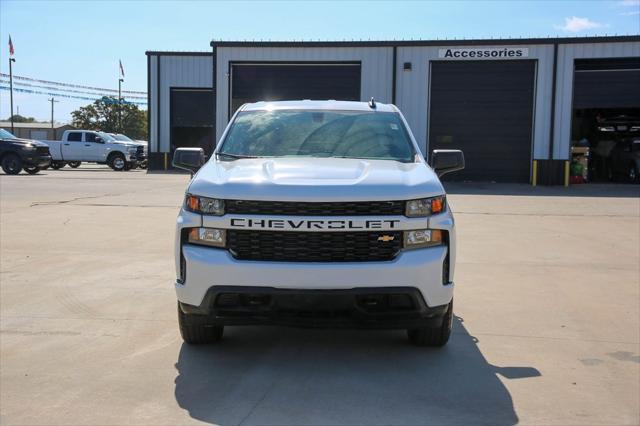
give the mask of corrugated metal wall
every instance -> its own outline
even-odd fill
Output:
[[[325,61],[360,61],[362,66],[361,99],[366,101],[372,96],[382,102],[392,102],[393,58],[393,46],[371,47],[366,46],[342,47],[242,47],[222,46],[217,48],[216,94],[216,139],[220,138],[228,122],[229,78],[229,63],[235,61],[277,62],[296,61],[320,62]],[[160,56],[152,54],[150,58],[150,143],[152,152],[167,152],[169,148],[170,124],[170,87],[212,87],[213,62],[211,56],[172,55],[164,53]],[[396,103],[405,115],[424,153],[427,149],[429,94],[429,61],[439,60],[437,51],[445,46],[399,46],[397,50],[396,89]],[[577,58],[595,58],[640,56],[640,42],[615,42],[617,43],[560,44],[558,50],[556,103],[555,112],[553,159],[566,159],[569,153],[572,109],[573,61]],[[548,159],[553,73],[553,44],[538,45],[518,45],[529,49],[528,59],[535,59],[537,63],[533,148],[533,159]],[[403,62],[412,62],[411,71],[403,71]],[[157,65],[160,69],[160,89],[158,94]],[[482,46],[485,47],[504,47],[508,45]]]
[[[158,124],[157,105],[158,91],[157,66],[158,56],[150,55],[148,62],[148,72],[149,86],[150,90],[148,94],[149,101],[148,109],[149,131],[149,152],[158,152],[158,143],[157,132]]]
[[[361,61],[361,100],[368,100],[371,96],[384,103],[392,102],[392,79],[393,47],[322,47],[304,48],[276,47],[218,47],[217,52],[217,70],[216,74],[217,96],[216,138],[219,140],[229,120],[229,63],[235,61],[254,61],[258,62],[269,61],[307,61],[311,62],[332,61]]]
[[[396,101],[397,105],[403,112],[424,154],[427,155],[429,94],[430,69],[429,62],[439,60],[438,51],[446,45],[438,47],[398,47],[397,52],[397,90]],[[529,59],[537,59],[537,69],[534,126],[534,158],[546,158],[548,154],[548,146],[550,127],[550,102],[552,91],[553,45],[519,45],[529,49]],[[411,71],[403,71],[403,65],[406,61],[412,64]],[[494,48],[508,47],[501,45],[481,47]],[[465,48],[465,46],[456,46],[456,48]],[[467,46],[472,49],[479,46]]]
[[[150,152],[169,152],[170,142],[170,89],[179,87],[190,88],[212,88],[213,70],[212,56],[160,55],[162,56],[151,56],[150,70],[151,90],[150,108],[151,114],[150,118],[151,122]],[[158,69],[160,74],[160,85],[158,94],[158,81],[157,77]],[[159,68],[157,62],[159,59]]]
[[[607,58],[640,57],[640,42],[623,42],[621,43],[596,43],[559,45],[558,53],[555,119],[554,138],[554,147],[553,158],[562,160],[568,159],[571,143],[571,131],[574,65],[574,59]]]

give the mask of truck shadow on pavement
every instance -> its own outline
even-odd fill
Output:
[[[316,330],[262,327],[235,327],[226,329],[224,341],[218,346],[196,346],[182,345],[176,365],[175,396],[177,403],[195,419],[219,425],[259,424],[284,425],[355,425],[470,424],[515,425],[518,421],[510,394],[497,376],[499,374],[508,380],[540,376],[540,371],[531,367],[497,367],[489,364],[477,347],[477,340],[468,334],[461,318],[455,317],[453,335],[447,346],[441,349],[418,348],[408,345],[405,331]]]

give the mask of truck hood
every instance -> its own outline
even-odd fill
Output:
[[[393,161],[379,160],[325,158],[273,158],[241,159],[230,161],[222,161],[214,157],[202,167],[192,180],[187,192],[197,195],[215,198],[230,199],[291,201],[375,201],[415,199],[444,194],[444,189],[433,171],[424,162],[404,163]]]
[[[141,144],[139,144],[134,142],[118,141],[111,141],[110,144],[114,145],[118,145],[126,147],[136,147]]]
[[[2,139],[3,141],[8,142],[15,144],[22,145],[26,145],[30,144],[36,146],[45,147],[43,146],[48,146],[47,144],[36,140],[24,139],[18,138],[14,138],[16,139]]]

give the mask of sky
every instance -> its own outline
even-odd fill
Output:
[[[119,74],[118,61],[122,61],[125,73],[124,90],[147,91],[145,50],[210,51],[210,40],[363,40],[497,38],[611,35],[640,35],[640,0],[507,1],[374,1],[209,1],[32,1],[0,0],[0,72],[8,74],[8,40],[11,35],[15,51],[14,75],[50,81],[117,90]],[[14,92],[14,112],[41,120],[50,120],[50,96]],[[71,120],[70,112],[91,102],[58,97],[55,106],[55,121],[66,122]],[[0,88],[0,119],[10,116],[9,92]],[[15,85],[20,88],[49,92],[51,90]],[[0,77],[0,86],[8,87],[7,78]]]

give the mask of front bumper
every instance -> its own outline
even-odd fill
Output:
[[[453,294],[453,283],[443,284],[443,263],[448,252],[445,246],[422,249],[402,251],[393,261],[373,262],[282,262],[260,261],[237,261],[227,250],[190,245],[183,245],[182,252],[185,268],[185,283],[176,282],[175,286],[178,300],[183,303],[195,306],[200,306],[210,288],[216,286],[243,286],[288,289],[342,290],[364,287],[415,287],[422,295],[428,306],[437,306],[449,304]]]
[[[307,327],[389,328],[387,329],[402,328],[435,327],[440,326],[448,306],[428,307],[418,289],[407,287],[359,288],[343,290],[294,290],[265,287],[215,286],[208,290],[201,304],[197,306],[180,303],[180,307],[184,313],[209,316],[212,325],[249,325],[254,324],[289,325]]]
[[[33,155],[27,155],[22,158],[23,165],[29,167],[46,167],[51,164],[52,158],[50,155],[40,155],[37,154]]]

